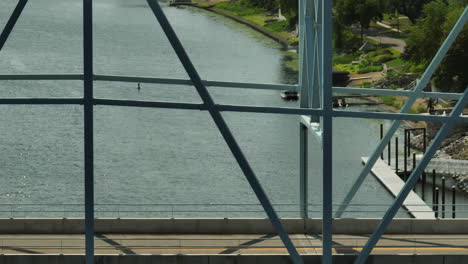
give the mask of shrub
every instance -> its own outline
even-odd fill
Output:
[[[216,7],[227,11],[231,12],[240,16],[245,16],[257,14],[261,13],[266,12],[266,10],[262,8],[258,8],[250,7],[243,5],[239,2],[219,2]]]
[[[345,54],[341,55],[335,55],[333,58],[333,64],[349,64],[353,62],[351,61],[357,60],[359,56],[354,54]]]
[[[369,66],[359,67],[358,73],[361,74],[363,74],[371,72],[378,72],[383,70],[383,66],[379,65],[375,66]]]
[[[377,96],[382,100],[385,105],[394,106],[398,105],[399,104],[395,104],[396,98],[395,96],[381,95]]]
[[[387,54],[383,54],[385,55],[382,55],[375,57],[373,62],[380,63],[384,63],[392,60],[396,58],[395,57],[391,55]]]

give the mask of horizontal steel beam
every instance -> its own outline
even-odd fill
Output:
[[[93,99],[93,105],[121,106],[134,107],[159,108],[189,110],[198,110],[207,111],[208,109],[204,104],[175,102],[147,101],[108,99],[99,98],[101,99]],[[445,122],[450,117],[444,116],[392,113],[374,112],[342,111],[334,110],[331,115],[335,117],[352,118],[383,119],[394,120],[424,121],[429,122]],[[252,106],[244,105],[233,105],[217,104],[214,106],[218,111],[231,112],[260,113],[271,114],[302,115],[309,115],[322,116],[324,112],[320,109],[295,108],[279,107]],[[58,105],[56,104],[64,105],[68,104],[72,105],[83,104],[84,99],[80,98],[0,98],[0,105],[44,105],[49,104]],[[459,117],[456,123],[468,123],[468,117]]]
[[[175,109],[196,110],[207,110],[207,108],[202,104],[187,103],[165,102],[139,101],[127,100],[105,99],[94,99],[93,101],[95,105],[118,106],[138,107],[155,108]]]
[[[18,75],[14,74],[12,75],[0,75],[0,80],[83,80],[85,75],[81,74],[24,74]]]
[[[0,98],[0,105],[68,105],[81,105],[84,103],[84,99],[80,98]]]
[[[165,84],[174,85],[184,85],[186,86],[193,85],[190,80],[169,78],[138,77],[124,76],[94,75],[94,81],[101,81],[122,82],[141,83]],[[237,88],[271,90],[291,90],[298,91],[298,85],[276,84],[250,83],[217,81],[208,81],[204,80],[203,85],[210,87]],[[377,95],[408,96],[413,92],[410,90],[401,90],[379,89],[364,88],[342,87],[333,87],[333,93],[351,94],[358,95]],[[0,80],[83,80],[83,74],[20,74],[12,74],[8,75],[0,75]],[[457,100],[461,98],[462,94],[458,93],[430,92],[420,92],[421,98],[441,98]]]
[[[231,105],[222,105],[218,104],[215,107],[220,111],[231,112],[239,112],[258,113],[277,114],[300,115],[322,115],[324,111],[316,109],[296,108],[274,107],[253,106]]]
[[[191,80],[164,78],[139,77],[117,76],[99,75],[95,75],[93,80],[100,81],[127,82],[133,82],[148,83],[161,84],[184,85],[193,85]],[[259,89],[270,90],[297,90],[299,86],[295,85],[275,84],[268,84],[248,83],[236,82],[214,81],[209,81],[203,80],[202,83],[206,86],[212,87],[235,88]]]
[[[449,118],[449,116],[424,115],[416,114],[391,113],[377,112],[369,112],[347,111],[333,111],[333,117],[356,118],[378,119],[395,120],[419,121],[434,122],[446,122]],[[468,123],[468,117],[459,117],[456,123]]]
[[[379,89],[363,88],[341,87],[334,87],[332,91],[335,93],[354,94],[359,95],[382,95],[403,96],[408,97],[414,92],[410,90],[401,90]],[[461,93],[455,93],[433,92],[420,92],[420,98],[441,98],[457,100],[461,98],[463,94]]]

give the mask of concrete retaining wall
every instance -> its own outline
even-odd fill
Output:
[[[95,264],[190,264],[285,264],[290,264],[292,263],[287,256],[193,256],[189,255],[167,256],[125,256],[122,255],[118,256],[95,256]],[[468,263],[468,256],[458,256],[454,255],[448,256],[432,256],[410,255],[375,255],[370,256],[366,264],[440,264],[457,264]],[[84,256],[44,255],[28,256],[8,255],[0,255],[0,264],[80,264],[84,263]],[[356,257],[354,256],[334,256],[333,264],[352,264]],[[321,256],[303,256],[304,264],[321,264]]]
[[[103,219],[96,219],[95,226],[96,233],[131,233],[178,234],[272,234],[276,233],[268,219]],[[84,219],[0,219],[0,234],[75,234],[84,233]],[[468,234],[468,219],[395,219],[387,230],[386,234]],[[341,234],[369,234],[373,232],[379,223],[381,219],[335,219],[333,225],[334,233]],[[322,219],[282,219],[283,224],[290,234],[321,233]]]

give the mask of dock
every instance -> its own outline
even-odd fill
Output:
[[[395,198],[403,187],[405,183],[394,171],[394,170],[383,161],[378,159],[371,172]],[[434,213],[431,207],[426,204],[415,192],[411,191],[406,199],[403,204],[403,207],[407,210],[409,214],[418,219],[435,219]],[[366,164],[369,158],[367,157],[362,157],[363,164]]]

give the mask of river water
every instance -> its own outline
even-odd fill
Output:
[[[97,106],[95,110],[95,192],[100,216],[262,216],[259,207],[216,205],[221,204],[259,204],[210,117],[206,112]],[[81,207],[63,204],[83,204],[83,112],[80,106],[3,106],[0,115],[0,202],[4,216],[80,216]],[[163,8],[203,79],[211,80],[268,83],[295,83],[298,77],[285,71],[281,63],[285,55],[278,44],[251,29],[220,16],[197,9],[169,7],[163,4]],[[188,78],[144,0],[94,0],[94,65],[96,74],[125,75],[176,78]],[[82,3],[75,0],[30,1],[0,56],[0,73],[82,73]],[[298,139],[299,117],[293,116],[263,114],[223,113],[226,120],[273,203],[278,204],[297,204],[293,206],[277,206],[281,216],[297,216],[299,194]],[[360,158],[371,154],[378,141],[379,124],[386,121],[338,118],[334,122],[334,203],[340,203],[362,168]],[[143,84],[140,92],[133,83],[96,82],[94,96],[104,98],[191,102],[201,102],[193,87]],[[0,81],[0,97],[82,97],[82,83],[73,81]],[[383,208],[371,204],[390,205],[392,198],[372,176],[368,177],[353,201],[354,205],[344,217],[378,217],[383,215]],[[297,102],[283,102],[276,91],[209,88],[216,102],[225,103],[270,106],[297,106]],[[310,199],[312,216],[320,217],[321,187],[321,149],[317,141],[310,140]],[[0,1],[0,24],[4,25],[16,1]],[[179,204],[208,204],[203,206]],[[399,217],[408,217],[403,211]]]

